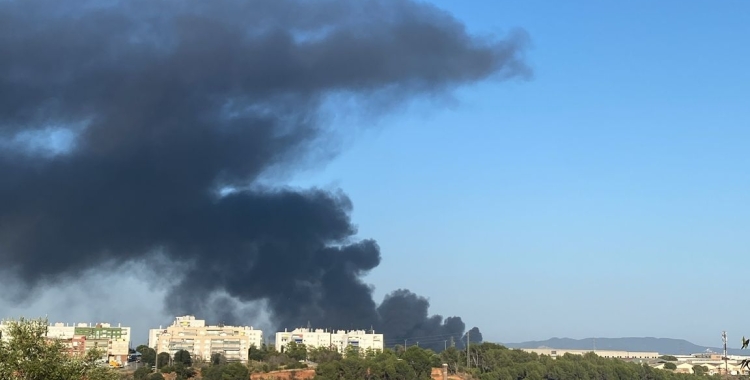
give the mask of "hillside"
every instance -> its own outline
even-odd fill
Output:
[[[709,351],[720,353],[723,348],[700,346],[692,343],[686,340],[681,339],[642,337],[627,337],[623,338],[588,338],[584,339],[554,338],[542,341],[532,341],[517,343],[501,343],[510,348],[536,348],[545,347],[563,349],[588,349],[607,350],[640,351],[655,351],[662,354],[685,355]],[[730,355],[746,355],[750,354],[748,350],[742,351],[738,349],[728,349]]]

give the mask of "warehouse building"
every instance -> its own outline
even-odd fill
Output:
[[[606,350],[591,350],[569,349],[539,348],[534,349],[522,348],[523,351],[537,354],[550,356],[554,358],[567,354],[582,355],[592,352],[598,356],[605,358],[630,359],[657,359],[661,355],[657,352],[642,352],[628,351]]]

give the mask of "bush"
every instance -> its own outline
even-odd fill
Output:
[[[174,366],[174,371],[176,374],[176,379],[180,380],[181,379],[186,379],[190,378],[194,376],[196,372],[193,368],[185,366],[184,364],[178,362]]]
[[[303,369],[308,368],[308,365],[307,364],[296,361],[290,363],[285,366],[286,369]]]
[[[133,376],[134,380],[146,380],[151,373],[151,369],[147,367],[140,367],[134,372]]]
[[[249,369],[244,365],[237,362],[233,363],[217,365],[213,365],[202,369],[202,378],[205,380],[247,380],[249,377]]]

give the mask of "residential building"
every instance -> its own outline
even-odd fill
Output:
[[[320,329],[298,328],[290,332],[286,331],[282,332],[277,332],[275,337],[276,341],[275,347],[278,352],[283,352],[286,345],[291,342],[295,342],[297,344],[303,344],[308,347],[314,347],[318,348],[322,347],[333,348],[338,346],[332,345],[331,334],[328,330]]]
[[[292,342],[299,344],[303,344],[308,347],[319,348],[327,347],[335,349],[343,353],[349,347],[354,347],[364,350],[370,349],[383,351],[383,334],[376,334],[374,331],[368,332],[364,330],[344,330],[330,331],[323,329],[297,328],[292,331],[277,332],[275,339],[275,347],[277,351],[283,352],[288,344]]]
[[[9,341],[8,328],[9,327],[7,323],[4,322],[6,321],[0,320],[0,342],[5,342]]]
[[[56,323],[48,326],[47,337],[62,340],[64,345],[66,345],[71,353],[87,352],[94,348],[100,349],[106,352],[106,359],[110,360],[114,360],[120,363],[126,363],[129,353],[131,332],[131,328],[119,325],[115,327],[108,323],[102,323],[92,324],[82,323],[70,324]]]
[[[47,326],[47,338],[59,340],[67,349],[70,354],[84,354],[94,348],[103,350],[102,360],[113,360],[122,364],[127,362],[130,344],[131,328],[119,325],[115,327],[108,323],[99,323],[95,324],[83,323],[70,324],[60,323],[54,323]],[[7,325],[0,321],[0,339],[7,340]]]
[[[221,354],[229,361],[235,361],[248,362],[248,349],[252,346],[260,348],[263,342],[263,336],[262,331],[249,326],[240,327],[236,326],[207,326],[204,320],[197,319],[193,316],[178,316],[170,327],[149,330],[149,346],[159,352],[166,352],[173,356],[179,350],[187,350],[196,361],[209,361],[212,355],[217,353]]]

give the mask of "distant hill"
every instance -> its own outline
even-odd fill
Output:
[[[544,347],[562,349],[590,350],[595,348],[599,350],[644,351],[657,352],[661,354],[682,355],[688,355],[696,353],[703,353],[709,350],[716,353],[721,353],[724,349],[717,347],[709,347],[696,345],[686,340],[681,339],[642,337],[627,337],[623,338],[588,338],[584,339],[554,338],[543,341],[532,341],[517,343],[501,343],[510,348],[539,348]],[[742,351],[738,349],[728,349],[729,355],[749,355],[750,351],[746,350]]]

